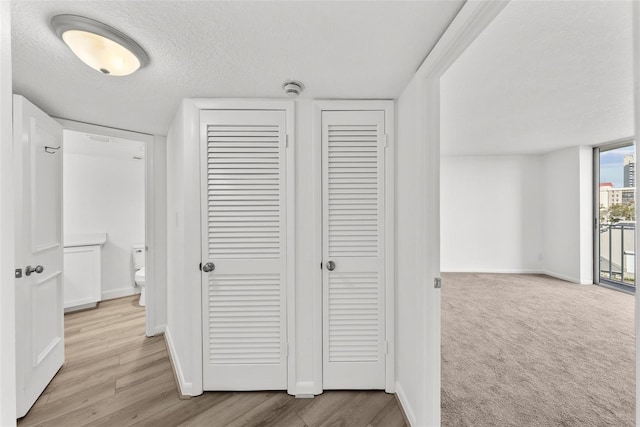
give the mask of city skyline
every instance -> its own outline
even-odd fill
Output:
[[[628,146],[612,150],[601,152],[600,157],[600,183],[611,182],[615,188],[620,188],[624,187],[624,157],[631,154],[635,156],[635,146]]]

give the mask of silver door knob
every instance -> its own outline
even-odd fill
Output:
[[[29,265],[29,266],[26,267],[25,271],[25,275],[29,276],[34,272],[39,274],[43,272],[44,271],[44,267],[41,265],[39,265],[35,267],[33,267]]]
[[[335,262],[331,261],[328,261],[326,265],[328,270],[331,271],[333,271],[334,270],[336,266]]]
[[[207,263],[203,265],[202,270],[203,272],[207,272],[207,273],[212,271],[215,270],[215,266],[214,263],[210,262],[207,262]]]

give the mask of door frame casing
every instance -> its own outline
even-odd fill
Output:
[[[593,283],[600,286],[609,287],[625,292],[633,292],[629,290],[617,286],[606,283],[601,283],[600,274],[600,237],[598,232],[600,225],[599,215],[600,195],[599,187],[600,181],[600,154],[603,150],[607,151],[635,144],[634,136],[632,136],[598,144],[593,146],[593,158],[592,162],[593,168],[593,218],[594,222],[593,235]]]
[[[395,100],[313,100],[312,134],[313,154],[314,161],[313,176],[314,199],[313,238],[314,258],[319,266],[323,261],[322,172],[322,111],[385,111],[385,134],[387,135],[385,157],[385,248],[384,252],[385,262],[385,338],[388,346],[385,364],[385,392],[395,393],[395,240]],[[313,311],[314,327],[312,336],[314,389],[308,391],[313,394],[321,394],[323,390],[323,278],[324,270],[319,268],[313,276]]]
[[[296,113],[295,102],[291,100],[257,99],[224,99],[195,98],[183,100],[183,111],[185,122],[185,138],[197,147],[198,173],[198,194],[201,198],[197,214],[199,237],[202,237],[201,205],[204,201],[201,194],[201,170],[202,152],[200,136],[200,110],[268,110],[285,112],[287,141],[285,170],[287,190],[286,225],[286,293],[286,312],[287,368],[287,392],[292,395],[296,395],[296,363],[295,338],[296,332],[295,313],[295,228],[296,224],[295,207],[295,179]],[[198,287],[189,288],[190,298],[199,309],[194,311],[192,316],[193,362],[193,374],[190,395],[200,395],[203,391],[203,351],[202,322],[204,317],[202,311],[202,276],[199,271]],[[199,239],[197,250],[202,261],[202,246]]]
[[[156,269],[158,254],[156,242],[157,238],[155,231],[155,194],[154,171],[156,167],[154,163],[154,139],[152,135],[91,124],[60,118],[52,117],[62,125],[64,130],[69,130],[143,142],[145,149],[145,230],[146,260],[145,258],[146,283],[156,284]],[[146,286],[145,327],[145,333],[148,338],[164,331],[164,325],[160,325],[156,320],[157,316],[156,297],[156,286]]]

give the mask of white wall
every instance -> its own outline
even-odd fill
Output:
[[[314,178],[315,162],[312,129],[312,100],[296,100],[296,163],[295,167],[296,199],[296,305],[296,390],[297,394],[309,394],[321,392],[321,379],[314,369],[314,363],[320,363],[322,355],[316,353],[318,347],[314,340],[314,329],[318,325],[314,318],[314,285],[319,282],[314,282],[314,276],[320,276],[319,262],[313,246],[318,242],[314,239],[315,213],[320,211],[321,207],[316,205],[317,196]]]
[[[13,271],[15,267],[14,262],[14,247],[13,182],[12,172],[13,168],[12,99],[11,30],[11,2],[0,1],[0,171],[0,234],[0,309],[0,384],[0,426],[15,426],[16,418],[15,335],[15,299]]]
[[[166,136],[154,136],[153,145],[153,188],[149,189],[153,200],[153,242],[148,242],[149,251],[154,251],[153,255],[155,262],[152,280],[145,286],[154,286],[153,295],[154,301],[153,310],[155,333],[164,332],[167,321],[167,198],[167,149]]]
[[[94,154],[79,153],[78,146],[82,141],[70,141],[66,138],[70,131],[65,131],[65,146],[63,175],[64,223],[65,235],[107,232],[107,240],[102,251],[102,298],[106,300],[136,293],[133,278],[134,272],[131,253],[133,245],[145,243],[145,168],[143,160],[134,160],[127,151],[109,156],[102,155],[99,146]],[[112,144],[107,142],[100,144]]]
[[[441,267],[443,271],[458,271],[520,273],[541,271],[543,258],[542,225],[542,157],[538,155],[515,155],[511,156],[465,156],[441,157]]]
[[[189,282],[183,275],[185,263],[185,245],[184,214],[185,198],[184,131],[184,123],[181,117],[184,113],[182,106],[167,136],[167,311],[167,323],[165,332],[171,356],[177,371],[178,381],[180,385],[182,394],[191,394],[195,375],[190,356],[192,347],[191,334],[191,326],[189,314],[194,309],[200,309],[199,306],[192,307],[185,288]]]
[[[422,155],[420,136],[421,129],[419,111],[420,100],[418,79],[414,79],[398,100],[397,127],[398,131],[396,161],[396,287],[396,391],[413,426],[424,425],[425,396],[423,387],[425,380],[423,342],[422,335],[424,326],[423,321],[424,314],[422,284],[422,273],[423,263],[421,242],[417,237],[422,229],[421,179]]]
[[[543,212],[544,272],[562,279],[585,284],[593,283],[592,258],[593,227],[591,228],[593,211],[592,202],[592,149],[588,147],[574,147],[549,153],[543,156],[543,183],[544,187]]]
[[[592,214],[593,208],[592,149],[588,147],[574,147],[539,155],[478,156],[442,157],[441,206],[442,227],[441,232],[442,270],[456,272],[543,273],[577,283],[589,284],[593,282],[593,241]]]

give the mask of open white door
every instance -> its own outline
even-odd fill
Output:
[[[23,97],[14,95],[14,138],[16,249],[16,266],[21,272],[16,271],[16,345],[17,417],[25,415],[62,365],[64,361],[63,297],[62,186],[62,126]]]
[[[385,111],[322,111],[323,194],[323,389],[385,389],[386,338],[385,331]]]

